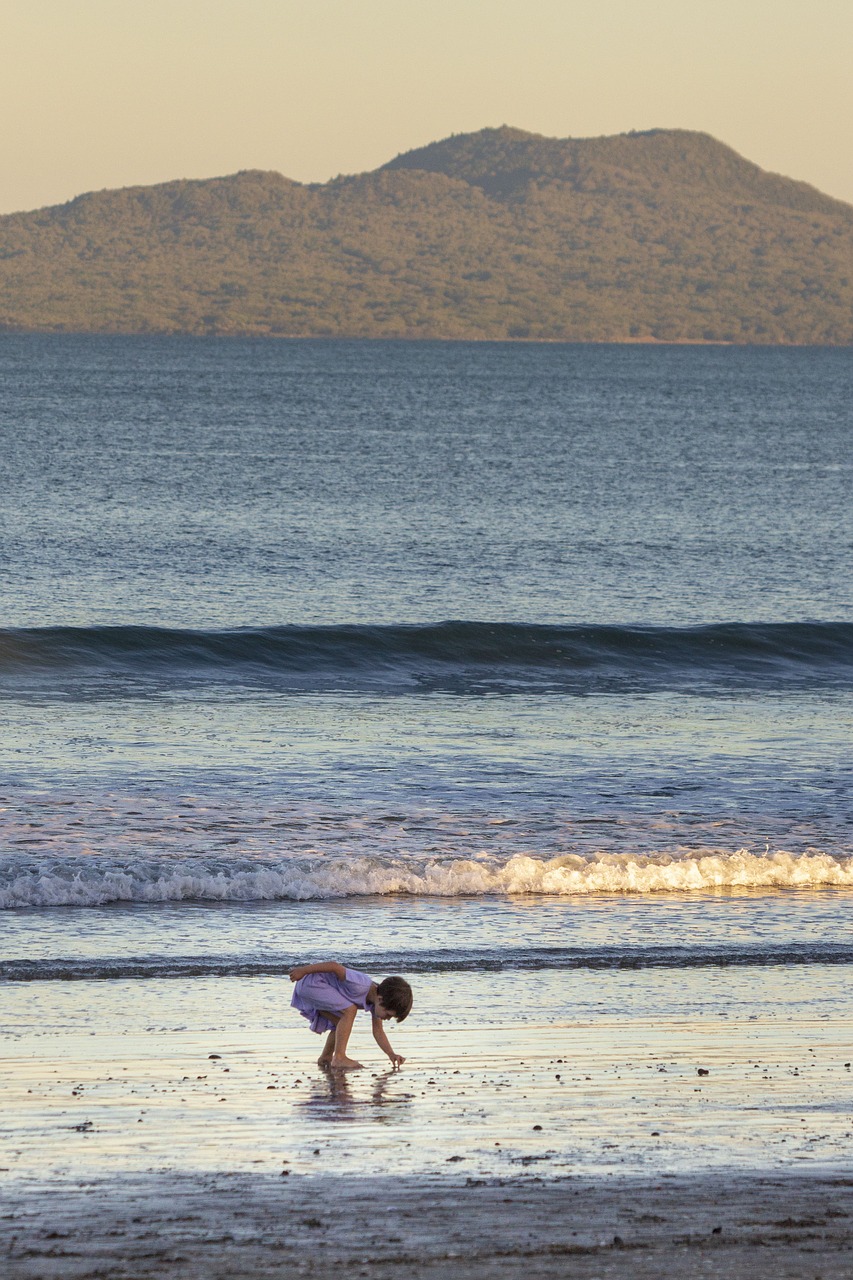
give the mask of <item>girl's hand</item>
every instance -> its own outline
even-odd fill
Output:
[[[305,966],[298,966],[289,971],[289,978],[292,982],[296,982],[305,976]]]
[[[406,1060],[402,1055],[392,1053],[388,1055],[394,1069],[398,1069]]]

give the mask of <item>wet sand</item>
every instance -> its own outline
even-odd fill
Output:
[[[843,973],[814,966],[804,975],[723,975],[728,1012],[723,1018],[704,977],[705,1012],[685,1015],[685,975],[648,972],[613,976],[614,1000],[608,998],[608,974],[589,978],[601,1009],[573,1020],[519,1022],[479,1002],[476,980],[466,975],[465,1000],[435,980],[423,994],[418,1020],[391,1030],[392,1043],[409,1058],[401,1072],[388,1072],[365,1024],[357,1027],[352,1046],[366,1070],[337,1078],[314,1065],[321,1039],[282,1016],[282,983],[261,979],[7,984],[0,1054],[0,1269],[5,1278],[260,1276],[276,1274],[408,1276],[749,1277],[850,1277],[852,1273],[853,1025]],[[631,1014],[614,1003],[630,986],[638,1000]],[[572,975],[572,993],[580,1003],[586,978]],[[739,1004],[741,980],[753,995]]]
[[[813,1176],[583,1180],[539,1181],[255,1176],[220,1174],[69,1183],[2,1196],[4,1274],[11,1280],[90,1280],[104,1276],[154,1280],[167,1277],[253,1278],[297,1274],[326,1279],[341,1273],[384,1278],[517,1277],[639,1278],[747,1277],[764,1280],[848,1280],[853,1270],[853,1178]]]

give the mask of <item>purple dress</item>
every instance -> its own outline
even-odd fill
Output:
[[[340,1014],[353,1004],[373,1015],[373,1006],[367,1004],[367,996],[374,979],[362,972],[346,968],[344,980],[329,972],[323,972],[306,975],[295,983],[291,1004],[310,1022],[311,1030],[319,1034],[334,1029],[335,1023],[325,1016],[325,1012]]]

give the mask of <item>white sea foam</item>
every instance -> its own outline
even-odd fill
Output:
[[[98,905],[116,902],[160,903],[199,900],[226,902],[326,899],[356,896],[401,894],[446,897],[488,895],[535,894],[562,896],[617,893],[646,894],[737,888],[788,888],[853,887],[853,858],[839,858],[817,851],[795,855],[784,851],[760,854],[741,850],[727,853],[711,852],[679,857],[601,854],[588,858],[572,855],[545,859],[519,854],[500,864],[494,860],[444,859],[409,861],[362,857],[347,860],[324,858],[268,862],[219,862],[211,859],[155,860],[121,865],[106,859],[27,860],[27,865],[9,866],[0,881],[0,909]]]

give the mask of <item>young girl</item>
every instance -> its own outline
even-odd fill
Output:
[[[400,1055],[395,1053],[381,1026],[384,1020],[394,1016],[400,1023],[412,1008],[412,993],[409,984],[402,977],[389,977],[377,985],[369,975],[346,968],[335,961],[316,964],[299,966],[290,971],[289,978],[296,984],[291,1003],[310,1023],[313,1032],[329,1032],[317,1065],[338,1070],[360,1069],[362,1064],[348,1057],[346,1049],[357,1011],[361,1009],[372,1014],[372,1028],[375,1041],[390,1059],[395,1069],[406,1060]]]

